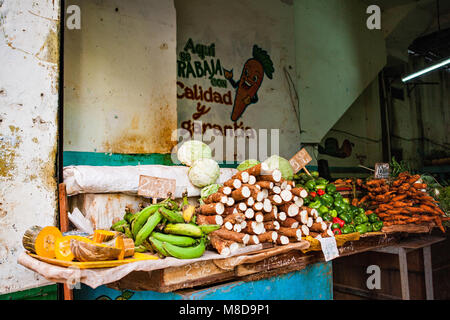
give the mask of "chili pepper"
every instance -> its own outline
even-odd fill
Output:
[[[338,235],[342,234],[341,230],[337,228],[332,230],[334,234],[334,235]]]
[[[313,191],[308,194],[313,198],[315,198],[317,195],[317,193]]]
[[[338,217],[334,217],[332,221],[333,223],[333,224],[332,228],[336,228],[334,226],[334,224],[338,224],[341,229],[345,224],[345,221]]]

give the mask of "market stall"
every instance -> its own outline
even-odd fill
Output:
[[[190,289],[192,294],[197,294],[196,288],[239,281],[254,284],[274,277],[280,279],[287,273],[298,274],[310,268],[326,266],[322,274],[325,279],[332,274],[330,261],[336,258],[397,245],[431,231],[435,227],[443,229],[442,222],[448,220],[437,201],[426,193],[427,185],[417,176],[402,172],[396,178],[340,179],[331,182],[319,176],[317,171],[309,172],[305,167],[310,158],[304,148],[289,161],[275,155],[262,162],[251,160],[244,161],[235,169],[221,169],[211,157],[209,147],[201,142],[192,140],[179,147],[178,158],[185,166],[95,167],[69,167],[65,169],[65,183],[60,186],[69,197],[61,199],[61,221],[66,221],[63,233],[55,227],[32,227],[24,234],[23,243],[26,250],[19,258],[19,263],[50,280],[66,284],[67,298],[71,297],[68,282],[82,283],[94,289],[104,285],[112,289],[169,293]],[[99,211],[94,205],[95,195],[108,195],[117,203]],[[330,290],[329,280],[321,287],[317,285],[318,293],[307,295],[306,299],[316,299]],[[75,201],[76,196],[90,191],[94,197]],[[117,193],[129,198],[121,204],[120,197],[111,197]],[[297,284],[301,287],[307,288],[305,280]],[[69,219],[73,228],[68,231]],[[283,287],[286,279],[277,285]]]

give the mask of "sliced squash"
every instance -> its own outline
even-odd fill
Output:
[[[97,243],[102,243],[114,239],[119,233],[115,231],[105,230],[98,229],[94,231],[93,237],[93,241]]]
[[[35,225],[25,231],[22,241],[24,248],[29,251],[40,256],[50,258],[55,258],[55,244],[57,240],[62,237],[62,234],[58,228],[53,226],[42,227]]]
[[[73,261],[75,257],[74,256],[71,250],[70,245],[70,240],[73,239],[77,239],[75,240],[90,242],[88,238],[76,235],[68,235],[57,239],[55,243],[55,253],[56,259],[66,261]]]
[[[135,249],[134,241],[133,239],[121,236],[119,236],[114,239],[104,243],[105,244],[109,246],[116,247],[122,247],[121,240],[117,240],[115,239],[122,238],[124,250],[124,257],[122,258],[130,257],[134,255],[134,247]]]
[[[124,253],[123,240],[122,243],[122,248],[114,247],[99,243],[96,243],[92,241],[87,241],[76,239],[70,239],[70,249],[74,256],[77,260],[82,262],[91,261],[96,261],[115,260],[123,257]]]

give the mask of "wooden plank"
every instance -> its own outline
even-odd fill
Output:
[[[68,201],[67,196],[66,187],[65,183],[61,183],[58,185],[59,209],[59,220],[60,228],[61,232],[65,232],[69,231],[68,207]],[[63,294],[64,300],[73,300],[73,291],[69,288],[67,284],[63,284]]]
[[[409,283],[408,274],[407,261],[406,250],[402,248],[399,248],[399,257],[400,275],[401,283],[402,299],[405,300],[410,300]]]
[[[402,241],[398,246],[400,246],[406,249],[419,249],[424,247],[431,246],[431,245],[445,240],[446,238],[442,237],[430,236],[421,236],[421,237],[409,239],[409,240]]]
[[[429,300],[434,300],[433,279],[432,272],[433,272],[432,268],[431,251],[431,246],[427,246],[423,248],[424,273],[425,277],[426,299]]]
[[[395,296],[383,293],[379,293],[373,290],[366,290],[359,288],[342,284],[334,283],[333,284],[333,289],[336,291],[347,294],[354,296],[353,295],[367,299],[376,300],[400,300],[400,298]]]

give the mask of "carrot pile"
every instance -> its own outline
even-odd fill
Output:
[[[418,183],[420,175],[410,175],[407,171],[399,174],[397,178],[390,183],[385,179],[376,179],[370,180],[364,183],[360,182],[361,187],[365,189],[367,193],[359,202],[360,205],[364,204],[369,210],[369,214],[373,210],[380,218],[384,222],[384,226],[413,224],[425,224],[433,222],[445,233],[445,230],[442,224],[444,213],[439,207],[435,199],[422,190],[427,188],[427,184]]]
[[[308,197],[308,190],[295,186],[295,181],[283,180],[280,170],[269,170],[263,162],[248,169],[240,171],[223,184],[219,190],[205,199],[203,204],[196,208],[197,224],[218,224],[222,227],[210,234],[211,244],[220,254],[227,254],[232,253],[234,249],[247,245],[251,245],[263,243],[273,243],[281,245],[301,241],[304,236],[316,236],[328,237],[333,236],[330,222],[326,222],[320,217],[317,210],[304,206],[304,198]]]

